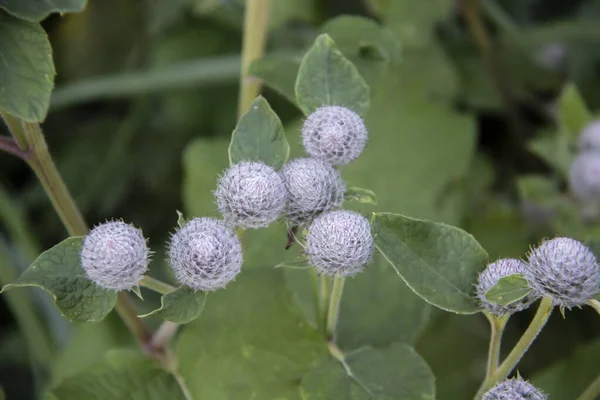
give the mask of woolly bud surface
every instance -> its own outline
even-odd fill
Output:
[[[182,284],[198,291],[213,291],[224,287],[237,276],[241,269],[242,261],[242,249],[240,241],[233,230],[224,222],[211,218],[195,218],[187,223],[172,236],[168,251],[170,264],[178,281]]]
[[[597,152],[600,151],[600,120],[596,120],[587,125],[580,134],[579,139],[579,147],[580,151],[586,152],[593,151]]]
[[[600,152],[598,153],[583,153],[578,156],[571,165],[569,173],[569,184],[572,192],[580,201],[600,201]]]
[[[111,221],[97,226],[88,233],[84,240],[81,255],[81,264],[88,278],[102,288],[114,290],[127,290],[136,286],[142,278],[148,267],[150,253],[145,238],[140,230],[130,225],[120,221]]]
[[[218,208],[224,219],[229,223],[245,228],[255,228],[266,227],[283,213],[287,198],[284,184],[280,175],[271,167],[259,162],[241,162],[228,168],[219,180],[215,194]]]
[[[340,210],[325,213],[315,218],[308,230],[306,245],[306,252],[313,267],[321,274],[347,276],[354,275],[363,270],[370,259],[373,251],[373,239],[369,221],[364,217],[354,211]]]
[[[599,292],[600,280],[600,270],[595,256],[590,249],[578,241],[570,238],[558,237],[551,240],[543,241],[538,247],[531,250],[528,256],[528,261],[525,265],[524,275],[533,289],[541,295],[551,298],[554,304],[566,308],[584,305],[587,300]]]
[[[505,380],[497,385],[487,392],[484,395],[482,400],[545,400],[549,397],[534,386],[520,378],[514,378]]]
[[[485,309],[491,313],[497,315],[512,314],[516,312],[521,311],[527,308],[536,300],[536,296],[528,296],[514,303],[504,306],[493,303],[488,300],[485,295],[492,287],[496,285],[501,278],[514,274],[523,274],[525,269],[525,265],[522,261],[515,259],[502,259],[490,264],[479,274],[477,288],[477,296]]]
[[[362,152],[366,144],[368,135],[367,130],[361,117],[350,109],[339,106],[325,106],[319,108],[307,117],[302,129],[303,144],[308,154],[313,157],[323,159],[334,165],[345,165],[356,159]]]
[[[295,225],[301,225],[310,221],[318,215],[333,208],[339,207],[343,203],[346,186],[339,172],[330,164],[323,160],[312,158],[297,158],[287,163],[281,173],[287,191],[288,199],[285,213],[288,220]]]

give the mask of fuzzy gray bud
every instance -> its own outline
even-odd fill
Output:
[[[373,239],[369,221],[364,217],[354,211],[340,210],[325,213],[314,219],[308,230],[306,245],[306,252],[313,267],[321,274],[330,275],[352,276],[362,271],[371,258],[373,250]]]
[[[346,188],[345,184],[339,172],[330,164],[323,160],[312,158],[297,158],[287,163],[281,173],[287,191],[288,199],[285,214],[288,221],[297,226],[310,222],[313,218],[322,213],[342,205]]]
[[[530,251],[524,274],[530,285],[536,292],[553,300],[554,305],[569,309],[576,306],[584,305],[588,299],[592,297],[600,291],[600,270],[595,256],[591,250],[577,240],[563,237],[559,237],[544,241],[537,247]]]
[[[490,390],[484,394],[482,400],[545,400],[549,397],[534,386],[528,382],[519,377],[511,379],[507,379],[499,383]]]
[[[582,153],[575,159],[571,165],[569,173],[569,184],[572,192],[581,202],[594,202],[596,203],[600,201],[600,153],[589,152],[587,153]]]
[[[347,108],[339,106],[325,106],[319,108],[307,117],[302,129],[303,144],[308,154],[313,157],[323,159],[334,165],[345,165],[356,159],[361,153],[366,145],[368,133],[362,118],[356,113]]]
[[[138,285],[148,267],[150,254],[145,238],[140,230],[121,221],[111,221],[94,227],[85,237],[81,253],[81,264],[89,279],[102,288],[113,290],[128,290]]]
[[[600,151],[600,120],[596,120],[587,125],[579,135],[579,147],[580,151],[585,152],[593,151],[597,152]]]
[[[479,274],[477,288],[477,295],[483,307],[489,312],[496,315],[512,314],[523,310],[527,308],[535,301],[537,296],[533,295],[529,295],[522,299],[506,306],[502,306],[491,302],[485,296],[486,292],[496,285],[501,278],[515,274],[523,274],[525,269],[525,265],[521,260],[506,258],[508,259],[502,259],[490,264]]]
[[[218,208],[224,219],[229,223],[245,228],[256,228],[265,227],[278,218],[284,210],[287,198],[284,184],[279,174],[271,167],[259,162],[241,162],[228,168],[219,180],[215,194]]]
[[[213,291],[224,287],[237,276],[241,269],[242,261],[242,249],[240,241],[234,231],[224,222],[211,218],[195,218],[188,222],[172,236],[168,251],[170,264],[178,281],[183,284],[197,291]]]

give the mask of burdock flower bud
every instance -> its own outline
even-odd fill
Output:
[[[241,162],[227,169],[224,174],[220,177],[215,195],[219,211],[227,222],[244,228],[258,228],[267,226],[281,215],[284,209],[287,197],[285,187],[279,174],[271,167],[259,162]]]
[[[531,250],[528,256],[528,262],[525,266],[524,275],[533,289],[541,295],[551,298],[554,304],[564,308],[584,305],[588,299],[592,297],[600,291],[600,270],[595,256],[591,250],[578,241],[570,238],[558,237],[551,240],[543,241],[538,247]]]
[[[88,233],[84,240],[81,255],[81,264],[88,278],[102,288],[114,290],[128,290],[138,285],[148,267],[150,252],[141,230],[121,221],[111,221],[97,226]]]
[[[172,236],[168,251],[170,264],[174,272],[176,278],[180,283],[197,291],[213,291],[224,287],[237,276],[241,269],[242,261],[242,248],[239,240],[234,231],[224,222],[211,218],[195,218],[188,222]]]
[[[373,239],[369,222],[366,218],[353,211],[341,210],[325,213],[314,219],[308,230],[306,242],[306,252],[313,267],[321,274],[347,276],[354,275],[363,270],[370,259],[373,251]]]
[[[595,151],[597,152],[600,151],[600,120],[596,120],[587,125],[580,134],[579,139],[579,149],[584,152]]]
[[[302,129],[303,144],[308,154],[313,157],[323,159],[334,165],[345,165],[356,159],[362,153],[367,141],[367,130],[361,117],[350,109],[338,106],[325,106],[319,108],[307,117]]]
[[[343,203],[346,186],[339,172],[330,164],[323,160],[312,158],[297,158],[287,163],[281,173],[287,192],[288,200],[285,212],[287,220],[294,225],[301,225],[312,220],[316,216],[335,207],[339,207]]]
[[[579,155],[571,165],[569,175],[569,183],[572,193],[582,202],[600,202],[600,153],[595,153],[583,153]]]
[[[484,394],[482,400],[545,400],[549,397],[528,382],[519,377],[511,379],[507,379],[499,383],[490,390]]]
[[[496,285],[501,278],[515,274],[524,274],[525,264],[520,260],[506,258],[508,259],[502,259],[490,264],[479,274],[477,288],[477,295],[483,307],[489,312],[496,315],[512,314],[516,312],[521,311],[527,308],[536,300],[536,296],[529,295],[522,299],[506,306],[502,306],[491,302],[485,296],[486,292]]]

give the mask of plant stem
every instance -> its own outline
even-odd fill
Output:
[[[600,313],[600,301],[599,301],[595,299],[590,299],[588,302],[588,304],[594,308],[599,315]]]
[[[148,346],[150,343],[152,335],[138,316],[132,304],[130,299],[125,292],[118,292],[117,302],[115,308],[115,309],[127,327],[143,348],[144,350],[148,351]]]
[[[578,400],[595,400],[600,394],[600,376],[598,376],[586,389],[577,399]]]
[[[250,64],[254,61],[262,57],[265,49],[269,15],[270,4],[270,0],[246,0],[246,5],[244,22],[243,41],[240,84],[240,89],[238,111],[238,117],[247,112],[254,98],[259,94],[261,87],[261,81],[249,78],[248,71]]]
[[[318,277],[316,272],[314,268],[309,268],[309,273],[312,285],[315,320],[317,327],[319,331],[324,332],[323,320],[322,315],[320,299],[320,291],[319,293],[320,287]]]
[[[335,276],[333,280],[333,285],[330,298],[329,307],[327,315],[326,334],[328,341],[335,342],[335,336],[341,302],[343,292],[345,277],[343,276]]]
[[[180,325],[169,321],[164,321],[154,334],[151,342],[153,347],[160,349],[168,348],[167,347],[171,339],[176,333]]]
[[[505,379],[512,371],[527,351],[547,322],[552,312],[553,308],[552,300],[544,296],[541,301],[537,311],[529,326],[520,339],[506,358],[496,370],[494,374],[485,380],[482,384],[475,398],[480,399],[484,393],[495,385],[499,381]]]
[[[145,275],[139,283],[139,286],[145,287],[156,292],[164,295],[174,291],[178,288],[146,275]]]
[[[497,316],[487,312],[483,312],[489,321],[491,330],[488,354],[488,364],[487,364],[485,380],[489,379],[497,370],[499,363],[501,341],[504,329],[509,318],[509,314],[502,316]]]
[[[320,282],[319,289],[320,287],[319,300],[319,308],[320,312],[318,318],[320,318],[322,329],[323,334],[326,335],[326,330],[328,315],[328,309],[330,300],[331,290],[331,282],[329,277],[325,275],[320,275]]]

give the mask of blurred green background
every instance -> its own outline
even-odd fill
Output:
[[[378,206],[352,206],[364,212],[386,211],[458,225],[473,234],[493,257],[520,257],[542,237],[565,233],[586,240],[595,239],[595,226],[582,226],[566,187],[565,169],[573,155],[570,144],[554,153],[556,139],[568,134],[560,122],[560,95],[575,86],[592,112],[600,108],[600,0],[481,0],[481,15],[493,46],[481,46],[463,16],[463,0],[272,0],[267,58],[253,66],[252,72],[266,80],[265,96],[284,123],[294,156],[302,155],[299,132],[303,116],[289,99],[299,59],[319,33],[327,31],[372,87],[371,107],[366,119],[371,138],[362,158],[342,170],[349,185],[367,188],[377,193]],[[83,14],[53,15],[42,23],[52,42],[57,74],[51,109],[43,127],[57,165],[89,224],[120,217],[142,228],[156,254],[151,273],[168,279],[163,259],[164,245],[177,220],[176,209],[189,216],[216,215],[212,194],[219,172],[228,165],[227,146],[236,121],[243,8],[242,0],[91,0]],[[412,343],[436,372],[438,399],[466,399],[477,387],[486,355],[488,328],[484,316],[458,316],[434,310],[413,294],[379,258],[368,274],[349,283],[348,290],[363,295],[365,302],[347,300],[342,311],[343,347],[352,348],[362,344],[361,332],[378,346],[400,339]],[[131,344],[119,320],[112,315],[99,325],[74,325],[60,318],[48,295],[33,289],[22,292],[33,301],[56,346],[57,363],[49,369],[31,367],[27,346],[6,296],[0,296],[0,383],[9,399],[33,399],[39,382],[57,382],[99,359],[107,348]],[[42,251],[62,240],[67,235],[35,178],[23,162],[4,154],[0,155],[0,283],[8,283]],[[599,317],[590,309],[570,311],[565,319],[557,312],[518,369],[553,394],[553,399],[572,399],[600,370]],[[284,227],[249,232],[246,268],[270,268],[293,256],[286,253]],[[533,316],[531,310],[512,317],[506,336],[507,349]],[[344,314],[367,312],[369,306],[383,311],[358,326],[344,325]],[[159,300],[148,294],[145,307]]]

